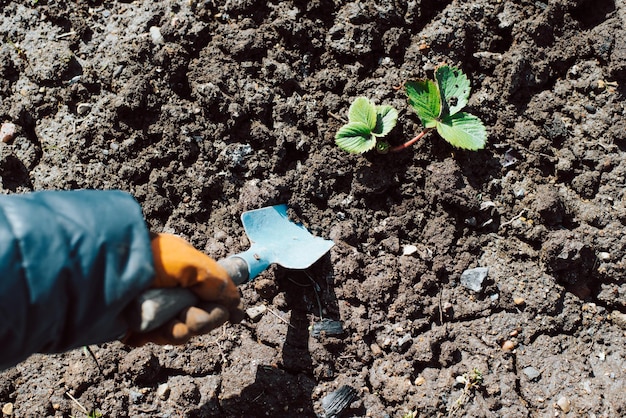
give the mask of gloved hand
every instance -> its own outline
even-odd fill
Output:
[[[160,288],[183,287],[187,288],[197,295],[200,301],[197,305],[184,309],[179,315],[155,330],[144,333],[132,333],[123,340],[126,344],[137,346],[150,342],[161,344],[182,344],[188,341],[192,336],[206,333],[220,326],[228,320],[233,323],[241,321],[243,314],[239,291],[224,269],[214,260],[196,249],[184,239],[170,234],[155,234],[151,241],[156,276],[152,287]]]

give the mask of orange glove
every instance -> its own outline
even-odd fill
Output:
[[[188,341],[192,336],[206,333],[220,326],[228,320],[239,323],[243,317],[239,291],[224,269],[214,260],[196,249],[184,239],[170,234],[154,234],[151,243],[156,276],[153,287],[160,288],[183,287],[187,288],[196,294],[200,300],[198,305],[184,309],[179,315],[155,330],[144,333],[133,333],[124,340],[126,344],[137,346],[150,342],[161,344],[182,344]]]

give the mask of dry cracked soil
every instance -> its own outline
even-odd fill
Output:
[[[0,404],[6,417],[80,417],[96,411],[106,417],[614,417],[626,416],[626,195],[626,87],[626,6],[622,0],[462,1],[411,0],[313,1],[193,0],[137,1],[0,0],[0,122],[14,124],[17,132],[0,145],[0,186],[4,194],[49,189],[124,189],[141,203],[150,229],[177,233],[217,259],[249,247],[239,216],[243,211],[286,202],[292,216],[316,235],[335,240],[330,253],[304,272],[274,267],[241,288],[247,308],[256,308],[242,324],[229,325],[180,347],[150,345],[133,349],[116,342],[91,347],[94,357],[81,349],[58,355],[36,355],[0,375]],[[486,149],[476,152],[454,149],[434,132],[401,153],[349,155],[334,145],[334,136],[353,99],[361,95],[402,110],[389,140],[397,145],[422,129],[399,86],[411,79],[430,77],[442,62],[462,68],[473,84],[468,110],[483,119],[489,133]]]

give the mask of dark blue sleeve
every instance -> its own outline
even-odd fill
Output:
[[[154,276],[150,239],[139,204],[128,194],[120,191],[81,190],[77,191],[48,191],[19,195],[0,196],[0,370],[16,364],[35,352],[49,353],[65,351],[79,346],[110,341],[122,336],[128,330],[123,312],[128,303],[150,285]]]

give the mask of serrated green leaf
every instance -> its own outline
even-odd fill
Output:
[[[465,112],[460,112],[453,115],[445,116],[441,121],[437,123],[437,130],[440,136],[442,137],[453,146],[470,150],[475,150],[484,148],[487,137],[486,129],[481,120],[475,116]]]
[[[360,122],[365,124],[369,127],[370,131],[375,129],[377,120],[376,107],[370,100],[364,97],[359,97],[352,103],[349,109],[348,117],[350,122]]]
[[[376,137],[371,134],[371,130],[368,125],[362,122],[350,122],[347,124],[342,126],[336,134],[335,139],[336,144],[345,151],[358,154],[363,153],[373,148],[376,143]]]
[[[441,94],[443,111],[441,116],[452,115],[460,111],[467,104],[470,94],[471,89],[469,79],[461,70],[457,68],[444,65],[436,69],[435,76]]]
[[[440,115],[441,111],[441,100],[439,91],[437,85],[432,80],[420,80],[416,81],[409,81],[405,83],[405,90],[408,97],[409,104],[415,109],[424,127],[429,128],[434,128],[437,124],[437,119]]]
[[[389,105],[381,105],[376,107],[377,121],[375,129],[373,130],[373,134],[376,136],[382,137],[388,134],[395,126],[397,122],[398,117],[398,113],[396,109]]]

